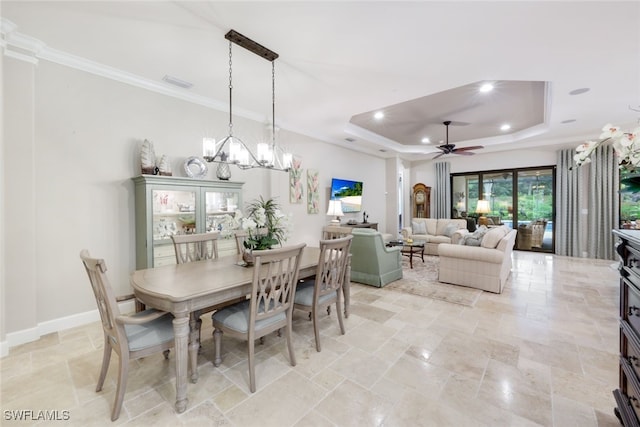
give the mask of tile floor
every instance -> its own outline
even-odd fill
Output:
[[[312,327],[304,312],[296,312],[294,325],[297,366],[290,367],[284,337],[268,336],[263,346],[257,346],[257,393],[249,394],[245,344],[223,336],[224,363],[214,369],[210,317],[203,317],[203,351],[199,359],[199,383],[188,385],[189,408],[178,416],[174,411],[174,360],[164,361],[161,355],[137,361],[131,370],[122,412],[118,421],[110,423],[110,411],[114,394],[117,357],[112,357],[112,365],[103,392],[94,392],[101,361],[102,333],[99,323],[51,334],[35,342],[12,348],[9,355],[0,361],[2,424],[26,426],[38,423],[8,421],[6,410],[66,410],[70,419],[47,423],[51,425],[240,426],[617,426],[612,392],[618,385],[618,273],[608,262],[515,251],[514,272],[502,295],[484,293],[473,308],[393,291],[355,284],[352,288],[352,315],[346,321],[347,335],[339,335],[335,313],[322,319],[322,353],[315,352]]]

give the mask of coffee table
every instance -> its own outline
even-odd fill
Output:
[[[414,255],[417,256],[419,255],[422,261],[424,262],[424,247],[426,242],[422,240],[414,240],[410,243],[403,241],[391,241],[387,243],[387,246],[402,246],[401,251],[402,254],[408,256],[410,261],[410,268],[413,269],[413,262],[412,262]]]

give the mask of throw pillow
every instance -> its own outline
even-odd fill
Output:
[[[464,235],[462,239],[460,239],[459,244],[463,245],[472,246],[480,246],[484,236],[488,232],[488,228],[483,225],[477,228],[477,230],[471,233]]]
[[[412,221],[412,234],[427,234],[426,223],[422,221]]]
[[[481,247],[492,249],[496,248],[501,239],[508,233],[505,227],[496,227],[490,229],[484,236],[481,243]]]
[[[476,238],[471,235],[467,235],[462,241],[461,239],[462,244],[466,245],[467,246],[478,246],[478,248],[481,244],[481,238]]]
[[[458,230],[458,226],[457,225],[452,223],[452,224],[447,225],[443,233],[444,236],[450,237],[452,236],[454,232]]]

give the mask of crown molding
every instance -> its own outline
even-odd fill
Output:
[[[132,73],[59,50],[49,47],[43,42],[35,38],[18,32],[15,24],[5,18],[0,18],[0,34],[2,38],[0,42],[5,56],[10,57],[37,65],[39,60],[44,60],[78,70],[154,92],[224,112],[228,112],[228,103],[220,101],[207,97],[190,93],[184,89],[179,89],[162,82],[158,82]],[[234,107],[234,115],[263,123],[268,119],[265,115],[256,113],[242,108]]]

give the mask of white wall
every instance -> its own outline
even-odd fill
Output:
[[[139,146],[145,138],[154,142],[156,153],[170,155],[174,175],[183,175],[182,164],[188,156],[201,154],[202,136],[220,137],[226,135],[228,113],[215,110],[45,61],[36,65],[11,59],[5,60],[3,81],[5,125],[5,148],[2,172],[6,184],[3,190],[4,244],[12,250],[5,253],[3,276],[6,288],[2,311],[7,323],[1,341],[13,345],[36,337],[58,320],[95,310],[95,302],[78,254],[83,247],[106,259],[112,284],[118,294],[130,292],[128,277],[135,267],[135,248],[133,184],[131,178],[139,174]],[[232,167],[232,180],[245,182],[243,198],[247,202],[260,195],[278,197],[284,211],[293,213],[294,231],[291,243],[304,242],[317,245],[322,226],[329,222],[326,212],[331,177],[359,180],[364,182],[363,209],[370,214],[370,221],[385,225],[385,163],[382,159],[344,149],[290,132],[281,131],[280,140],[303,160],[305,196],[302,204],[289,204],[289,174],[260,170],[242,171]],[[308,168],[319,170],[321,192],[319,214],[308,215],[306,205],[306,172]],[[247,139],[262,136],[264,125],[234,116],[234,134]],[[208,179],[215,179],[215,164],[210,164]]]

